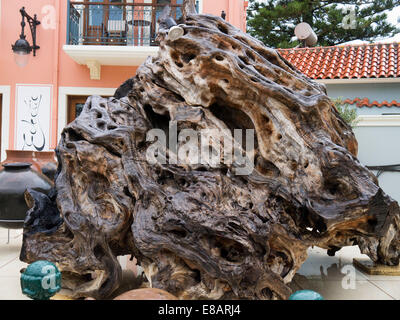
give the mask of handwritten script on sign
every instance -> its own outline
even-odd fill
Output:
[[[49,150],[51,103],[51,94],[52,86],[47,86],[21,85],[17,87],[17,149],[21,150],[44,151]]]
[[[28,149],[25,147],[34,147],[38,151],[43,151],[45,144],[46,140],[45,135],[40,125],[39,116],[39,110],[42,99],[42,94],[41,96],[26,98],[24,103],[28,106],[30,113],[30,120],[21,120],[28,125],[27,126],[23,133],[23,137],[24,145],[22,150]]]

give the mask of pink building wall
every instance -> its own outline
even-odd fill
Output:
[[[52,85],[51,128],[50,147],[55,148],[57,144],[57,123],[59,87],[82,87],[105,88],[117,88],[121,83],[135,74],[137,67],[121,66],[101,66],[101,80],[90,80],[89,70],[86,66],[80,65],[74,61],[63,51],[63,47],[66,43],[67,17],[67,0],[0,0],[0,86],[10,86],[10,102],[8,148],[16,149],[16,84],[43,85]],[[31,53],[29,62],[24,68],[18,67],[14,61],[14,55],[10,46],[19,38],[21,17],[19,9],[24,6],[29,15],[36,14],[41,22],[37,29],[37,43],[41,47],[37,52],[35,58]],[[222,9],[227,13],[227,21],[245,31],[245,14],[247,1],[241,0],[203,0],[202,7],[202,12],[220,16]],[[28,41],[33,44],[28,24],[25,29]]]
[[[248,1],[240,0],[204,0],[203,7],[203,13],[207,13],[219,16],[221,15],[222,9],[226,14],[226,20],[230,23],[239,28],[243,31],[246,31],[246,12],[248,4]]]

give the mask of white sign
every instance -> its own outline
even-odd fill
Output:
[[[51,116],[52,94],[52,86],[18,85],[16,86],[16,122],[17,120],[16,130],[17,150],[49,151],[50,136],[51,130]]]

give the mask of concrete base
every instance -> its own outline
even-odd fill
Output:
[[[380,264],[376,264],[372,261],[370,260],[358,259],[353,259],[353,265],[359,270],[369,275],[379,275],[396,276],[400,276],[400,265],[398,266],[389,266]]]

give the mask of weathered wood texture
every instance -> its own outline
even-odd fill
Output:
[[[63,272],[65,286],[72,288],[77,296],[107,297],[117,288],[122,275],[117,255],[133,254],[144,269],[152,287],[163,289],[180,298],[203,298],[286,299],[290,293],[288,284],[307,256],[306,251],[312,244],[327,249],[330,255],[344,246],[357,244],[372,260],[391,265],[399,264],[399,206],[378,187],[376,177],[356,160],[357,143],[351,129],[341,118],[326,94],[324,87],[300,74],[276,52],[214,15],[189,15],[181,21],[186,35],[172,42],[166,39],[167,29],[159,32],[160,50],[158,57],[148,59],[129,83],[132,87],[128,96],[121,99],[90,97],[81,115],[64,129],[58,148],[59,172],[56,180],[57,198],[41,200],[37,194],[32,194],[34,205],[30,211],[25,227],[21,260],[28,262],[40,259],[56,261]],[[215,168],[205,165],[150,165],[146,160],[146,133],[152,128],[167,129],[169,120],[178,121],[178,128],[256,129],[255,168],[251,175],[239,176],[232,173],[234,165],[223,164]],[[57,219],[44,219],[49,206],[53,215],[56,202],[63,223],[47,234]]]

